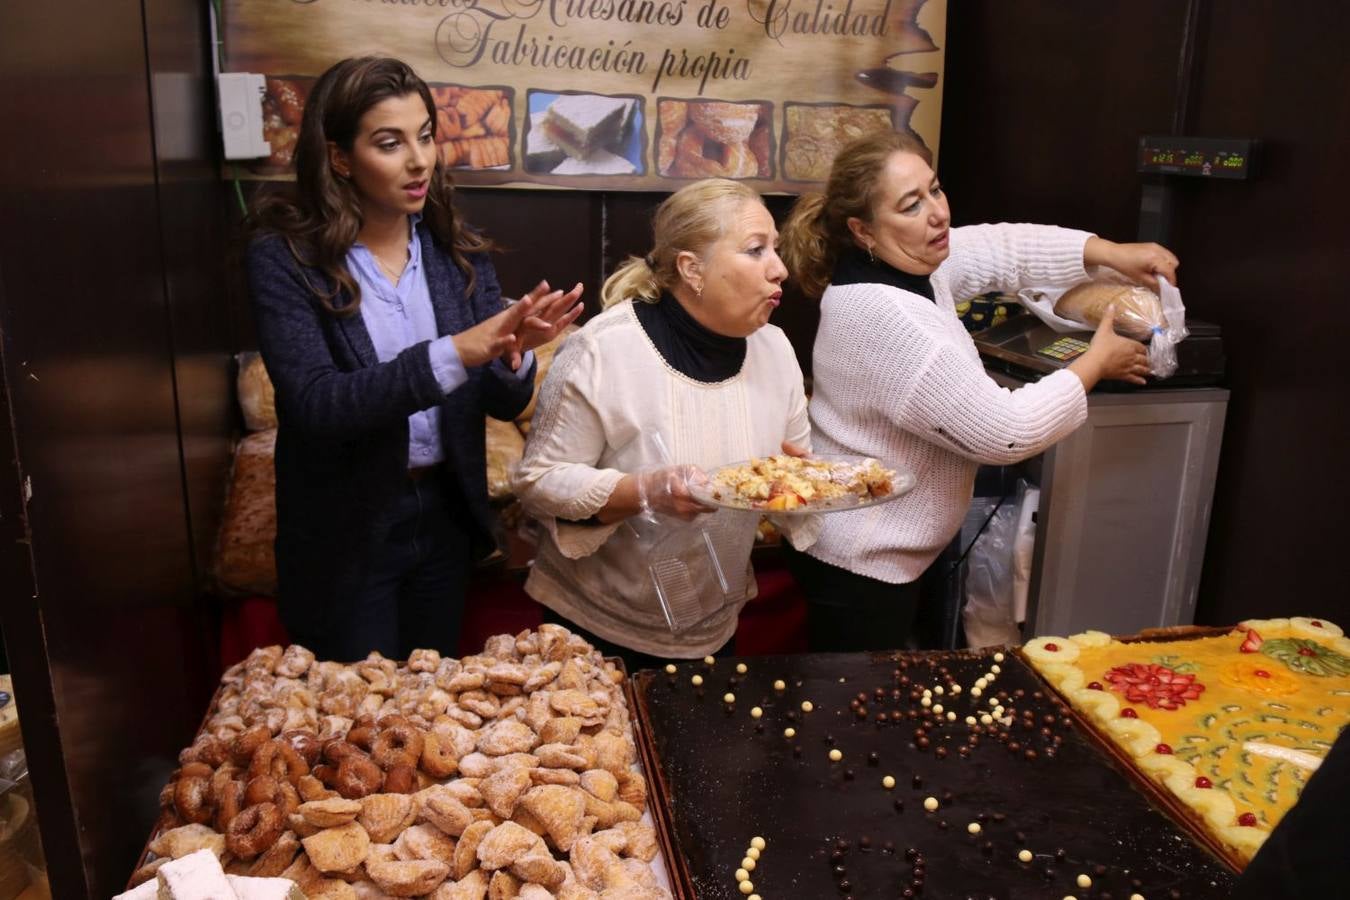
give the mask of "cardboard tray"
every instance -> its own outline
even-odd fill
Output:
[[[169,815],[167,810],[161,809],[137,859],[132,871],[129,875],[124,890],[132,890],[131,878],[136,872],[150,861],[151,855],[149,845],[156,840],[163,831]],[[214,711],[218,706],[224,685],[218,685],[212,697],[189,746],[205,732],[206,725]]]
[[[625,694],[630,708],[630,718],[643,769],[647,777],[649,806],[654,822],[662,857],[664,858],[674,900],[698,900],[686,858],[676,842],[673,814],[669,800],[671,795],[659,763],[645,701],[637,692],[635,680],[641,673],[624,681]]]
[[[669,879],[672,893],[676,900],[696,900],[696,896],[688,886],[689,879],[682,855],[672,841],[672,833],[664,788],[660,783],[660,770],[651,747],[650,730],[644,717],[639,715],[636,690],[621,658],[606,657],[624,675],[622,690],[630,712],[630,722],[642,769],[649,786],[649,806],[661,851],[660,856]],[[161,811],[136,861],[132,874],[150,861],[152,855],[149,846],[163,832],[168,811]],[[205,731],[206,725],[219,703],[225,685],[219,685],[215,691],[189,746]],[[124,890],[131,890],[130,875]]]
[[[1162,786],[1140,771],[1122,749],[1103,734],[1045,679],[1021,653],[1019,648],[1008,648],[1014,651],[1038,681],[1048,687],[1048,694],[1063,699],[1080,733],[1142,793],[1147,800],[1181,828],[1193,842],[1235,873],[1240,873],[1245,865],[1239,856],[1205,828],[1201,819]],[[698,900],[687,860],[677,844],[673,813],[670,803],[671,793],[658,760],[647,705],[632,678],[624,683],[631,710],[635,737],[649,785],[649,801],[662,853],[666,862],[673,895],[679,900]],[[1232,627],[1179,626],[1170,628],[1150,629],[1118,640],[1156,642],[1222,635],[1232,632]]]

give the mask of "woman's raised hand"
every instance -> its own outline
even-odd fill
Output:
[[[1100,379],[1119,380],[1134,384],[1144,384],[1149,370],[1147,351],[1142,343],[1119,335],[1114,331],[1115,305],[1111,304],[1107,310],[1094,334],[1088,350],[1068,367],[1083,381],[1085,391],[1090,391]]]
[[[532,296],[528,296],[493,316],[464,331],[453,336],[454,345],[462,363],[465,367],[481,366],[498,357],[516,360],[513,368],[518,367],[523,351],[519,349],[519,338],[517,332],[536,309],[537,300]]]
[[[1086,266],[1101,265],[1111,268],[1133,282],[1147,286],[1155,292],[1159,291],[1158,276],[1164,276],[1173,286],[1177,285],[1177,270],[1180,261],[1170,250],[1156,243],[1116,243],[1092,236],[1088,241],[1084,251],[1084,262]]]
[[[531,300],[533,304],[532,312],[521,321],[515,332],[516,342],[508,360],[513,370],[519,367],[525,353],[552,340],[577,318],[584,309],[584,304],[578,302],[583,286],[579,283],[566,293],[560,290],[550,291],[547,281],[542,281],[520,301]]]

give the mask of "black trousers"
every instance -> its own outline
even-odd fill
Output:
[[[637,651],[608,641],[568,620],[548,607],[541,605],[545,622],[560,625],[581,637],[607,657],[617,657],[623,660],[627,672],[630,676],[643,669],[659,669],[671,661]],[[734,652],[734,637],[711,655],[718,657],[731,656]]]
[[[373,649],[392,659],[406,660],[413,649],[436,649],[444,655],[456,656],[468,579],[472,566],[471,536],[456,514],[446,482],[451,476],[436,471],[416,480],[408,479],[384,517],[389,526],[385,539],[370,551],[365,580],[345,595],[332,597],[322,622],[287,623],[293,641],[311,648],[318,658],[348,662],[365,658]]]
[[[854,573],[795,550],[785,541],[782,546],[788,567],[807,597],[808,646],[811,652],[840,652],[885,651],[907,648],[911,640],[920,597],[919,582],[892,584]]]

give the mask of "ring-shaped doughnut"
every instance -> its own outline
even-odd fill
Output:
[[[252,859],[273,845],[282,834],[285,824],[285,818],[282,813],[273,803],[263,803],[247,807],[232,820],[226,833],[226,847],[233,855],[242,859]]]

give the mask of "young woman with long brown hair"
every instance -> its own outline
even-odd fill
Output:
[[[785,262],[808,295],[821,296],[821,320],[813,351],[812,433],[816,451],[877,457],[910,467],[919,479],[914,491],[886,505],[827,516],[819,539],[806,554],[787,550],[790,564],[808,596],[808,627],[812,651],[884,650],[906,645],[918,603],[918,579],[957,532],[969,505],[978,464],[1011,464],[1039,453],[1077,428],[1087,416],[1086,394],[1103,378],[1142,383],[1148,367],[1144,346],[1114,333],[1110,314],[1092,338],[1090,349],[1066,369],[1012,392],[988,378],[973,342],[955,312],[954,301],[990,291],[1086,280],[1085,266],[1109,266],[1132,280],[1155,286],[1159,274],[1175,283],[1176,256],[1157,244],[1117,244],[1084,232],[1049,226],[1006,224],[952,228],[947,198],[932,168],[927,148],[906,134],[884,132],[860,137],[839,151],[825,191],[800,197],[783,228],[782,251]]]
[[[276,388],[279,427],[276,448],[279,604],[289,635],[329,660],[358,660],[372,650],[403,659],[415,646],[455,653],[467,577],[474,561],[490,552],[493,542],[485,479],[484,415],[511,420],[529,403],[535,378],[531,350],[553,337],[580,313],[580,284],[567,293],[540,286],[505,310],[486,239],[463,223],[454,205],[454,181],[438,160],[435,143],[436,111],[428,86],[404,63],[388,58],[352,58],[337,63],[319,77],[305,107],[296,154],[296,190],[267,196],[256,208],[247,266],[262,355]]]

